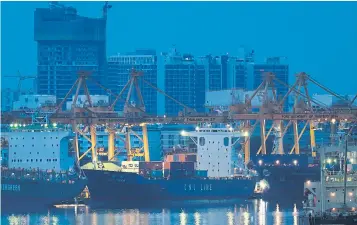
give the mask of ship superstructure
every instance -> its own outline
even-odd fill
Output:
[[[67,126],[57,126],[57,124],[47,125],[49,124],[35,125],[12,124],[8,127],[2,127],[2,142],[6,148],[6,153],[8,157],[7,163],[2,162],[1,169],[1,206],[2,210],[14,210],[25,207],[45,207],[57,204],[71,202],[82,192],[87,183],[87,179],[81,174],[75,172],[75,155],[71,152],[70,141],[71,133]]]
[[[63,126],[57,127],[57,124],[47,125],[34,125],[12,124],[9,131],[2,133],[2,137],[8,142],[8,168],[36,169],[45,170],[53,170],[55,171],[68,170],[74,166],[74,158],[70,151],[71,147],[70,138],[71,133],[70,130]]]
[[[353,144],[348,145],[347,162],[347,173],[345,174],[344,145],[336,146],[327,146],[322,149],[324,153],[321,159],[321,180],[307,180],[304,184],[304,208],[307,210],[311,210],[316,213],[323,212],[327,210],[338,211],[336,210],[344,206],[344,200],[346,196],[346,207],[348,207],[357,210],[357,145]],[[345,177],[346,179],[346,193],[345,190]]]

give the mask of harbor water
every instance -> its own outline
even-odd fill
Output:
[[[15,213],[2,213],[1,222],[2,225],[10,224],[15,225],[19,224],[24,225],[40,224],[69,225],[75,224],[82,225],[90,224],[91,225],[187,225],[226,225],[299,225],[305,224],[299,218],[299,210],[294,205],[288,206],[281,206],[265,202],[261,200],[251,200],[223,206],[216,206],[194,207],[161,208],[139,209],[94,209],[87,206],[58,206],[57,208],[28,212],[24,211]]]

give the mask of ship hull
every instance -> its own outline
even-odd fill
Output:
[[[115,172],[96,170],[85,170],[85,173],[88,178],[88,187],[91,197],[91,202],[99,204],[101,203],[110,204],[130,206],[139,206],[168,204],[172,204],[184,202],[189,203],[219,203],[226,200],[241,199],[246,199],[253,194],[256,180],[240,179],[242,180],[235,179],[219,180],[198,178],[164,179],[148,179],[134,173]]]
[[[262,196],[263,199],[270,202],[283,203],[292,203],[300,205],[304,199],[304,183],[309,180],[312,181],[320,180],[320,172],[319,168],[297,168],[291,167],[287,168],[277,167],[272,167],[270,168],[265,168],[271,173],[267,176],[262,176],[261,178],[266,180],[269,185],[269,189],[265,190]]]
[[[44,181],[28,180],[20,180],[2,179],[1,190],[1,208],[6,211],[10,210],[23,209],[30,207],[47,207],[52,206],[56,204],[60,204],[69,202],[73,201],[75,197],[79,196],[85,187],[87,183],[87,179],[80,179],[73,182],[75,183],[61,183]]]

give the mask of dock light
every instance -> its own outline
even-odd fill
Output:
[[[230,126],[230,124],[227,124],[226,127],[229,128]]]
[[[355,211],[355,207],[352,207],[352,211]]]
[[[44,124],[45,127],[49,126],[47,125],[49,124]]]
[[[243,134],[244,137],[248,137],[249,136],[249,132],[247,131],[246,130]]]
[[[354,160],[352,159],[350,159],[350,161],[352,164]]]
[[[197,131],[199,131],[199,127],[197,125],[195,129]]]
[[[336,209],[337,208],[332,208],[332,211],[335,211]]]
[[[10,127],[13,127],[15,125],[11,124],[10,123]]]
[[[22,127],[22,125],[20,124],[17,126]]]
[[[299,161],[295,160],[293,161],[294,165],[297,165],[298,162]]]
[[[306,183],[309,185],[311,184],[311,181],[309,180],[308,179]]]
[[[53,123],[53,127],[56,127],[57,125],[57,123]]]
[[[331,192],[330,195],[331,197],[335,197],[336,193],[335,195],[335,192]]]
[[[334,124],[336,123],[336,119],[334,118],[330,121]]]
[[[24,127],[27,125],[25,124],[21,125]]]
[[[259,165],[262,165],[263,162],[264,161],[260,160],[258,161]]]
[[[18,126],[17,122],[16,124],[15,122],[14,127],[17,128]]]
[[[335,164],[337,161],[335,158],[334,160]]]
[[[329,157],[327,160],[328,165],[329,164],[331,163],[331,159]]]
[[[229,127],[229,131],[233,131],[233,128],[231,127]]]
[[[182,130],[180,134],[182,135],[180,136],[185,136],[186,135],[186,131]]]
[[[351,192],[349,192],[349,196],[353,196],[353,193]]]
[[[276,160],[276,164],[279,165],[280,163],[280,161],[278,160]]]

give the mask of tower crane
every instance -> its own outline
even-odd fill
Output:
[[[19,78],[18,83],[16,91],[13,92],[18,93],[16,96],[15,100],[18,100],[19,95],[21,94],[22,82],[22,81],[30,79],[35,79],[38,77],[34,76],[22,76],[18,70],[17,74],[19,75],[15,76],[17,75],[7,75],[3,77],[15,78]]]

